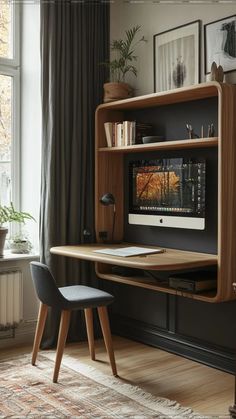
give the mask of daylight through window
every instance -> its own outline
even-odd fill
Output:
[[[1,1],[0,8],[0,201],[1,205],[8,205],[12,200],[17,206],[19,193],[16,187],[17,181],[17,172],[19,153],[15,152],[18,148],[18,142],[19,128],[17,125],[19,108],[16,106],[19,101],[19,63],[17,58],[18,54],[17,40],[18,36],[18,29],[16,11],[13,1]]]
[[[0,56],[8,59],[12,59],[13,57],[13,35],[12,31],[13,27],[12,23],[12,6],[10,1],[3,2],[1,0],[0,9]]]

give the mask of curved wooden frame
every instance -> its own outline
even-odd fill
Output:
[[[236,183],[235,179],[236,171],[236,86],[217,82],[209,82],[185,88],[133,98],[101,105],[97,108],[96,115],[95,173],[95,221],[97,241],[101,241],[99,237],[99,231],[111,231],[112,219],[112,208],[104,207],[99,204],[99,198],[108,191],[116,196],[117,221],[114,236],[115,240],[123,240],[123,198],[123,159],[124,153],[138,151],[146,151],[162,149],[171,149],[189,148],[190,143],[194,147],[218,147],[219,152],[218,167],[218,271],[217,292],[214,296],[196,295],[191,297],[203,301],[218,302],[236,299],[232,286],[233,280],[236,276],[236,236],[233,230],[233,220],[236,213]],[[211,139],[168,141],[164,143],[114,148],[106,148],[106,141],[104,127],[104,121],[122,121],[125,110],[146,109],[171,104],[191,101],[218,96],[218,138]],[[97,275],[102,278],[109,279],[108,270],[105,264],[98,264],[97,269]],[[171,292],[167,289],[161,289],[165,292]]]

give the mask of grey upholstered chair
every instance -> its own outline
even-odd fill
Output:
[[[61,317],[56,356],[53,378],[53,382],[57,383],[62,358],[70,321],[71,310],[84,310],[88,337],[89,348],[91,359],[95,360],[94,338],[93,327],[93,308],[97,307],[101,326],[106,348],[108,353],[113,374],[117,375],[116,365],[114,355],[108,315],[107,310],[107,305],[113,302],[113,296],[101,290],[81,285],[67,286],[58,289],[55,280],[47,266],[38,262],[30,262],[31,273],[35,289],[40,302],[38,318],[33,346],[32,359],[32,365],[35,365],[36,360],[44,329],[47,315],[48,307],[55,307],[61,310]]]

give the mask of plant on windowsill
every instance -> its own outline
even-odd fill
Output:
[[[29,213],[15,210],[15,209],[12,202],[9,206],[1,206],[0,204],[0,257],[3,257],[3,251],[5,243],[7,232],[8,234],[8,228],[4,227],[4,224],[14,222],[19,223],[24,225],[25,221],[30,219],[35,221],[34,217],[31,215]]]
[[[21,232],[11,237],[9,241],[9,246],[12,254],[27,254],[31,251],[33,246],[28,237],[26,233]]]
[[[138,44],[145,41],[144,37],[140,38],[135,42],[137,34],[139,33],[141,26],[138,25],[124,32],[126,36],[125,39],[112,40],[111,48],[111,53],[114,54],[115,58],[102,64],[108,68],[110,72],[110,82],[104,84],[104,101],[105,103],[121,99],[125,99],[133,96],[133,89],[126,81],[126,77],[128,74],[132,74],[137,77],[137,69],[133,63],[137,61],[137,57],[135,54],[135,49]]]

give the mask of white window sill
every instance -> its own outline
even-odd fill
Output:
[[[4,252],[4,256],[0,258],[0,262],[12,261],[17,260],[21,260],[23,259],[27,260],[35,259],[39,259],[39,255],[35,253],[21,254],[14,254],[10,252],[12,251],[6,250]]]

